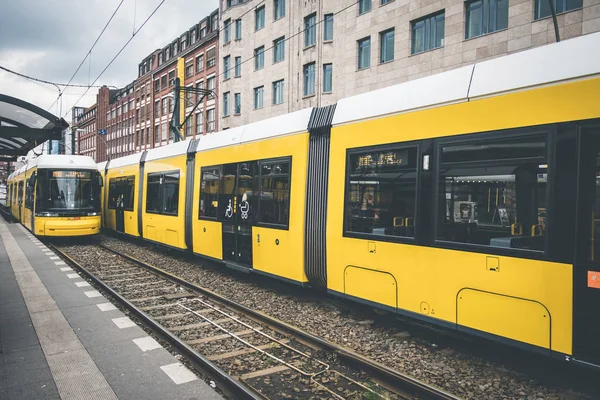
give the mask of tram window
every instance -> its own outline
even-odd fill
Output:
[[[496,247],[544,251],[546,233],[546,221],[547,165],[545,151],[546,146],[544,137],[537,137],[518,140],[489,140],[484,143],[462,145],[451,145],[442,148],[439,182],[439,213],[437,239],[443,241],[457,242]]]
[[[260,169],[260,191],[259,222],[269,224],[288,225],[289,219],[290,193],[290,160],[278,162],[262,162]]]
[[[109,196],[108,205],[109,209],[114,209],[122,202],[123,209],[129,211],[133,211],[134,196],[135,190],[135,180],[134,176],[128,176],[126,177],[111,178],[109,181]]]
[[[201,175],[200,200],[199,217],[213,218],[217,218],[218,214],[218,198],[220,174],[220,167],[207,167],[201,169]]]
[[[178,213],[179,186],[179,173],[169,173],[164,175],[164,182],[163,186],[164,190],[163,201],[163,213],[177,215]]]
[[[178,215],[179,185],[179,172],[168,172],[166,173],[156,173],[148,174],[146,200],[146,212],[173,215]]]
[[[23,188],[24,182],[22,181],[21,180],[18,184],[18,191],[17,196],[18,194],[18,200],[20,206],[23,200]]]
[[[345,228],[347,232],[363,234],[402,237],[414,237],[417,184],[417,147],[406,147],[402,148],[386,146],[367,150],[352,151],[348,156],[348,168],[346,202],[346,223]]]
[[[161,174],[148,174],[147,184],[146,205],[146,212],[155,213],[160,213],[161,209],[160,196]]]
[[[31,180],[27,179],[26,191],[25,200],[25,208],[30,209],[30,211],[33,207],[34,195],[33,187],[31,184]]]

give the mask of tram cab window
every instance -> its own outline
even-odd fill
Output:
[[[34,199],[34,186],[32,185],[33,181],[32,181],[31,177],[28,177],[26,187],[25,204],[25,208],[29,209],[33,209]]]
[[[199,217],[212,218],[217,218],[218,214],[218,197],[219,191],[220,167],[206,167],[201,170],[200,202],[199,213]]]
[[[546,203],[548,167],[546,157],[546,139],[537,135],[523,138],[491,140],[442,146],[439,173],[439,199],[437,240],[505,248],[543,251],[547,234],[546,221]]]
[[[353,151],[348,154],[348,168],[346,202],[346,232],[394,237],[414,237],[417,184],[417,147],[398,147],[382,146],[365,150]]]
[[[262,162],[260,168],[260,199],[259,222],[269,224],[288,225],[289,218],[290,196],[290,160],[276,162]]]
[[[172,171],[174,172],[154,173],[148,174],[146,200],[146,212],[178,216],[179,187],[179,180],[180,176],[179,171]]]
[[[127,176],[125,177],[111,178],[109,181],[109,188],[108,209],[114,209],[122,205],[123,209],[129,211],[133,211],[134,207],[135,181],[135,176]]]

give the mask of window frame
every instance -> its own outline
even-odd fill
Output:
[[[358,15],[362,15],[367,13],[371,11],[373,7],[372,6],[372,0],[359,0],[358,5]],[[366,7],[368,4],[368,9],[366,9]]]
[[[265,65],[264,60],[265,49],[263,44],[263,46],[259,46],[259,47],[254,49],[254,61],[255,71],[259,70],[264,69]],[[262,62],[260,67],[258,66],[260,58],[258,56],[262,57]]]
[[[445,9],[436,12],[411,21],[410,22],[410,56],[424,53],[430,51],[443,48],[445,45],[445,36],[446,30],[445,13]],[[427,20],[432,20],[435,22],[434,27],[434,37],[437,32],[437,18],[443,15],[444,30],[440,46],[427,48],[427,45],[429,37],[427,29]],[[424,23],[424,38],[423,36],[424,50],[415,51],[415,30],[416,24]],[[479,1],[481,0],[474,0]],[[434,39],[435,42],[435,36]]]
[[[224,22],[224,30],[223,28],[224,34],[224,44],[227,44],[231,42],[231,18],[230,18],[225,21]]]
[[[304,17],[304,44],[303,48],[308,48],[316,45],[317,39],[317,34],[316,30],[317,22],[317,16],[316,12],[314,12]],[[313,18],[314,20],[312,24],[310,22]],[[312,42],[308,42],[312,40]]]
[[[258,207],[256,215],[256,220],[254,226],[272,229],[289,230],[289,226],[291,213],[292,181],[293,170],[292,159],[292,155],[258,160]],[[288,179],[289,183],[288,198],[288,217],[285,224],[268,223],[260,221],[261,212],[262,176],[262,166],[272,164],[282,163],[283,162],[289,162],[289,174]]]
[[[255,9],[255,32],[259,31],[265,27],[265,18],[266,16],[265,7],[264,5]],[[259,14],[263,15],[262,16],[262,26],[259,27]]]
[[[211,217],[200,215],[202,209],[200,203],[202,200],[202,190],[203,174],[204,170],[213,169],[217,169],[219,176],[219,186],[223,171],[223,164],[216,165],[201,166],[200,171],[200,181],[199,194],[198,213],[197,220],[215,221],[219,221],[218,210],[217,206],[217,217]],[[218,204],[219,191],[217,191],[217,202]],[[220,190],[220,185],[219,188]]]
[[[368,36],[357,40],[357,69],[358,71],[365,70],[369,68],[370,68],[371,46],[371,38],[372,37]],[[361,56],[361,43],[366,42],[368,41],[369,47],[368,45],[367,65],[361,67],[361,62],[360,64]]]
[[[285,17],[286,13],[286,7],[285,0],[274,0],[273,3],[273,9],[274,17],[273,21],[277,21],[278,20]],[[279,10],[281,15],[278,17],[277,15],[277,11]]]
[[[471,39],[498,32],[502,31],[507,30],[509,26],[508,23],[510,18],[509,13],[510,4],[509,0],[507,0],[507,12],[506,27],[499,29],[497,27],[493,30],[488,26],[487,32],[484,32],[483,27],[483,22],[485,18],[483,0],[466,0],[465,3],[465,25],[464,29],[465,35],[465,40]],[[472,12],[471,7],[473,4],[478,2],[481,3],[479,7],[481,10],[481,32],[479,35],[471,36],[469,34],[469,18]],[[494,0],[496,3],[496,10],[493,11],[496,18],[493,25],[497,25],[497,18],[498,0]],[[492,8],[488,6],[488,23],[493,21],[490,21],[492,13]],[[535,9],[536,1],[534,1],[534,17],[531,22],[537,21],[535,18]]]
[[[310,62],[303,65],[303,97],[308,97],[316,95],[316,83],[317,79],[316,68],[316,62]],[[307,93],[308,84],[311,66],[313,71],[312,88],[312,93]]]
[[[273,64],[284,61],[285,59],[285,36],[281,36],[273,40]],[[281,58],[277,59],[278,50],[281,51]]]
[[[144,212],[148,214],[162,215],[169,216],[179,216],[179,203],[178,205],[176,213],[167,212],[163,211],[148,211],[147,207],[148,197],[148,188],[149,178],[155,176],[160,176],[164,180],[164,176],[170,174],[176,174],[178,181],[178,192],[182,191],[181,190],[181,170],[177,169],[175,170],[171,170],[154,172],[150,172],[146,173],[146,182],[145,180],[146,192],[145,190],[146,199],[144,207]],[[164,181],[159,187],[159,204],[162,206],[164,199],[164,192],[165,186]],[[178,202],[180,198],[178,194]]]
[[[253,88],[254,96],[254,110],[264,109],[264,85],[262,85],[257,87]],[[260,108],[258,105],[258,98],[257,96],[260,92]]]
[[[324,25],[323,32],[323,41],[326,42],[332,42],[334,39],[334,15],[333,13],[329,13],[324,15],[323,24]],[[331,36],[330,38],[327,37],[328,27],[328,23],[330,24]]]
[[[284,103],[284,79],[279,79],[281,80],[273,81],[272,84],[272,105],[279,105]],[[276,102],[276,85],[281,82],[282,83],[281,90],[281,97],[282,101],[280,102]]]
[[[472,253],[480,253],[521,258],[551,261],[549,246],[551,242],[547,236],[543,251],[500,247],[442,240],[438,240],[439,226],[439,216],[440,176],[442,148],[448,146],[491,141],[499,139],[521,139],[538,136],[545,137],[546,147],[545,161],[548,165],[546,194],[544,199],[547,206],[547,226],[551,227],[554,223],[554,207],[549,205],[554,197],[555,167],[555,155],[554,146],[556,138],[557,125],[539,125],[539,126],[488,131],[437,139],[434,145],[434,153],[433,157],[435,165],[432,169],[433,175],[432,205],[433,209],[431,232],[432,237],[431,246],[437,248],[464,251]],[[457,162],[452,164],[463,166],[478,166],[482,165],[480,161],[471,161],[469,162]],[[506,162],[524,160],[523,158],[514,158],[512,159],[504,159],[494,165],[508,164]],[[489,160],[484,165],[492,165]]]
[[[231,77],[231,55],[227,55],[223,57],[223,72],[224,78],[223,76],[224,81],[230,79]]]
[[[322,93],[328,93],[328,94],[333,92],[333,63],[324,63],[323,66],[323,75],[322,80],[323,82]],[[327,75],[327,66],[331,67],[330,68],[330,82],[329,80],[330,85],[330,89],[326,91]]]
[[[242,20],[243,19],[239,18],[235,20],[235,33],[234,40],[241,40],[242,38]]]
[[[413,244],[417,242],[420,232],[419,225],[421,218],[420,211],[424,207],[418,208],[421,201],[422,167],[422,160],[424,148],[423,144],[421,140],[389,143],[380,145],[372,145],[361,147],[346,148],[344,186],[343,213],[342,236],[348,238],[352,238],[363,239],[371,241],[377,241],[397,243]],[[349,206],[350,190],[350,156],[371,151],[402,150],[405,149],[416,149],[416,174],[414,224],[414,233],[412,237],[402,236],[369,234],[369,233],[349,231],[347,227],[348,223],[347,210]]]
[[[392,62],[395,60],[395,28],[393,27],[380,32],[379,31],[380,46],[379,63],[384,64]],[[391,51],[392,55],[391,59],[387,60],[383,60],[384,52],[384,44],[387,43],[387,39],[386,35],[392,32],[392,36]],[[390,52],[390,48],[389,50],[385,45],[386,54]]]

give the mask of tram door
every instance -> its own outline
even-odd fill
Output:
[[[115,210],[116,220],[116,231],[123,233],[124,233],[125,218],[124,213],[124,208],[123,201],[121,198],[117,203]]]
[[[219,202],[219,210],[222,223],[223,247],[223,259],[227,262],[239,264],[245,267],[252,268],[252,224],[255,204],[254,197],[254,189],[258,168],[256,162],[244,162],[224,165],[221,180]]]
[[[578,153],[579,168],[577,202],[577,229],[576,252],[574,270],[574,346],[573,353],[576,358],[586,361],[600,363],[600,124],[599,126],[582,128],[579,138]]]

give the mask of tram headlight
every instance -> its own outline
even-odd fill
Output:
[[[57,213],[45,212],[41,212],[39,213],[35,213],[36,217],[56,217],[60,215]]]
[[[88,215],[86,216],[96,216],[100,215],[96,212],[91,212],[86,214]]]

